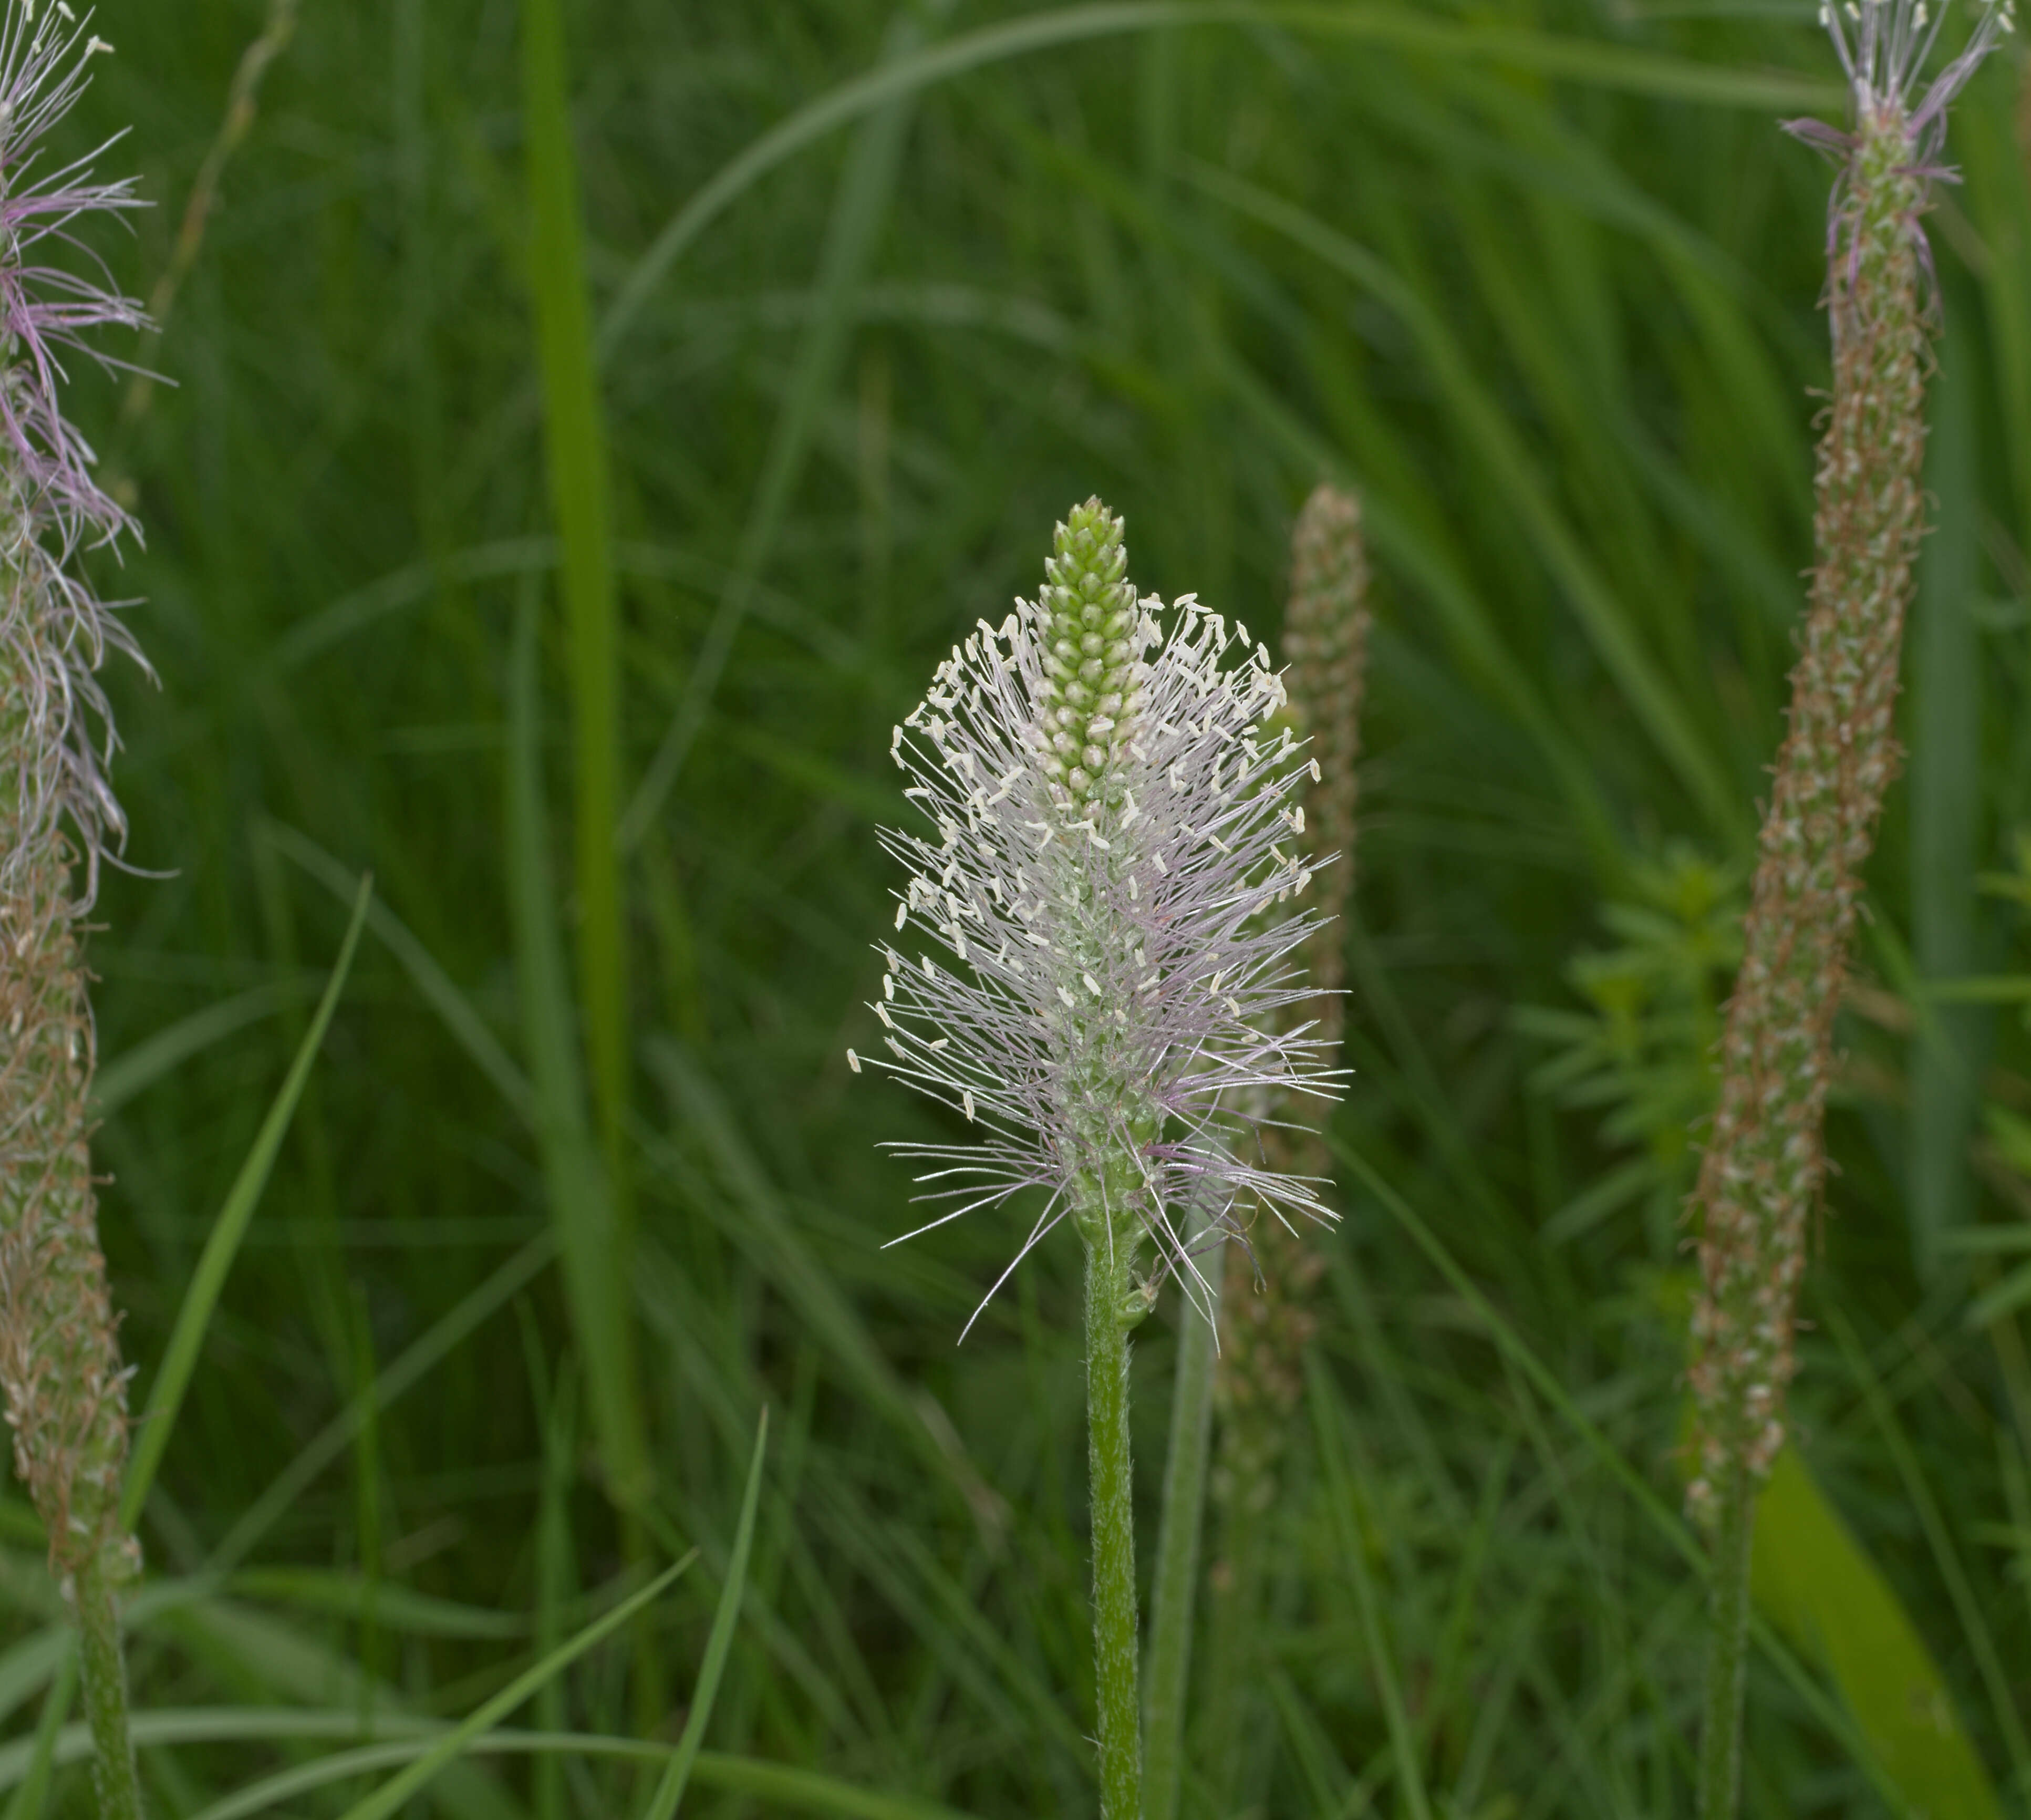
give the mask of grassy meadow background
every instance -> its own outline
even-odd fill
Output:
[[[1322,478],[1361,492],[1377,566],[1340,1196],[1314,1375],[1273,1531],[1273,1616],[1243,1660],[1216,1664],[1203,1699],[1241,1716],[1254,1752],[1235,1787],[1187,1789],[1187,1813],[1547,1820],[1689,1812],[1703,1586],[1675,1534],[1688,1260],[1681,1211],[1809,558],[1828,170],[1776,122],[1843,97],[1809,0],[1429,0],[1018,9],[992,0],[579,0],[564,10],[567,119],[530,102],[516,0],[105,0],[95,28],[114,41],[72,136],[132,123],[105,168],[136,168],[156,205],[103,248],[126,289],[171,285],[146,359],[173,386],[74,377],[76,412],[146,526],[109,590],[132,610],[162,685],[116,671],[134,866],[99,908],[102,1217],[125,1341],[144,1400],[208,1236],[309,1026],[362,874],[375,881],[367,934],[210,1326],[141,1528],[151,1577],[132,1604],[143,1772],[159,1813],[339,1814],[426,1720],[479,1706],[641,1578],[695,1546],[699,1559],[647,1617],[587,1654],[509,1720],[510,1729],[583,1736],[471,1756],[404,1810],[459,1820],[638,1812],[645,1785],[624,1742],[676,1736],[728,1568],[758,1417],[772,1412],[740,1616],[687,1811],[974,1815],[1088,1812],[1091,1725],[1076,1247],[1027,1263],[965,1342],[966,1318],[1012,1251],[1011,1229],[971,1219],[900,1249],[906,1169],[876,1139],[945,1131],[935,1108],[847,1067],[878,972],[894,873],[874,826],[902,815],[888,732],[975,619],[1034,589],[1053,520],[1097,491],[1125,516],[1143,587],[1276,624],[1298,504]],[[1950,155],[1965,170],[1930,222],[1943,313],[1929,484],[1938,497],[1910,632],[1902,725],[1910,753],[1872,871],[1831,1124],[1837,1165],[1805,1311],[1804,1474],[1767,1505],[1746,1811],[1756,1816],[2031,1813],[2031,207],[2021,63],[2000,56],[1956,110]],[[81,1764],[24,1783],[62,1643],[40,1542],[18,1489],[1,1505],[0,1796],[9,1818],[88,1811]],[[1137,1442],[1153,1544],[1177,1308],[1167,1300],[1136,1350]],[[574,737],[591,602],[614,604],[613,744]],[[606,1494],[632,1458],[650,1494],[624,1524]],[[569,205],[580,215],[588,317],[574,319]],[[1365,1577],[1389,1650],[1379,1675],[1355,1591]],[[822,1774],[809,1807],[751,1766]],[[576,844],[603,800],[619,839]]]

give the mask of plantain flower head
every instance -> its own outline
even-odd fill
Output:
[[[1961,50],[1928,80],[1925,70],[1952,4],[1945,0],[1823,0],[1819,15],[1850,84],[1854,122],[1850,131],[1809,118],[1785,122],[1787,131],[1835,159],[1843,168],[1832,191],[1828,218],[1830,296],[1836,341],[1857,330],[1844,305],[1847,296],[1863,285],[1863,260],[1882,253],[1886,223],[1912,243],[1929,281],[1932,259],[1921,226],[1933,182],[1958,182],[1958,172],[1942,161],[1949,106],[2002,37],[2014,30],[2014,0],[1974,0],[1974,24]]]
[[[87,159],[58,163],[44,143],[77,99],[104,45],[66,6],[0,0],[0,1027],[7,1035],[0,1057],[0,1396],[18,1470],[46,1526],[53,1565],[68,1595],[130,1576],[139,1557],[117,1516],[127,1448],[126,1384],[99,1242],[90,1147],[94,1035],[83,942],[99,861],[124,837],[124,821],[102,771],[114,742],[97,673],[109,648],[139,655],[118,620],[77,572],[80,551],[134,531],[128,515],[93,479],[91,449],[61,408],[65,356],[80,352],[112,366],[88,345],[88,332],[109,324],[140,328],[142,314],[112,288],[102,265],[72,234],[80,218],[139,206],[127,182],[95,182]]]
[[[1921,74],[1944,17],[1920,0],[1843,0],[1821,12],[1854,91],[1853,132],[1807,121],[1791,129],[1841,159],[1830,206],[1828,287],[1834,383],[1820,436],[1815,487],[1816,567],[1743,934],[1743,957],[1722,1036],[1720,1093],[1698,1180],[1703,1292],[1694,1313],[1690,1379],[1698,1414],[1699,1471],[1688,1490],[1694,1513],[1716,1521],[1738,1497],[1734,1482],[1767,1475],[1786,1439],[1785,1400],[1795,1371],[1796,1303],[1806,1266],[1808,1217],[1823,1192],[1824,1100],[1833,1072],[1833,1026],[1861,901],[1861,873],[1900,755],[1894,725],[1904,628],[1925,524],[1925,381],[1932,361],[1928,252],[1921,226],[1932,183],[1953,176],[1942,164],[1947,106],[2011,22],[2010,0],[1981,0],[1964,48],[1921,90]]]
[[[2014,30],[2014,0],[1976,0],[1977,20],[1966,45],[1921,90],[1924,72],[1952,5],[1950,0],[1823,0],[1818,17],[1833,42],[1853,92],[1858,125],[1864,127],[1886,117],[1896,117],[1914,135],[1942,133],[1947,107],[2001,36]]]
[[[1289,728],[1267,729],[1285,696],[1265,647],[1192,597],[1141,599],[1127,578],[1122,521],[1093,499],[1060,524],[1040,596],[959,644],[891,743],[929,832],[883,830],[883,846],[907,868],[880,1000],[889,1071],[980,1128],[977,1143],[897,1146],[926,1165],[922,1198],[944,1210],[907,1238],[1039,1187],[1047,1199],[994,1289],[1068,1215],[1088,1245],[1155,1254],[1135,1292],[1146,1307],[1172,1269],[1206,1304],[1183,1233],[1234,1224],[1259,1203],[1278,1218],[1332,1219],[1309,1182],[1266,1168],[1254,1134],[1273,1091],[1330,1096],[1336,1075],[1316,1026],[1282,1014],[1310,996],[1295,957],[1320,923],[1309,911],[1270,918],[1273,904],[1302,897],[1312,875],[1295,787],[1312,767]]]
[[[88,903],[99,857],[125,837],[125,820],[102,770],[114,746],[110,714],[95,675],[110,648],[143,661],[127,629],[74,570],[77,550],[139,533],[131,517],[95,479],[93,450],[61,408],[65,355],[81,353],[105,367],[123,365],[89,344],[89,332],[108,325],[140,330],[146,323],[140,308],[117,292],[100,259],[71,232],[80,218],[140,207],[130,180],[96,181],[91,169],[97,153],[59,164],[44,143],[88,86],[91,63],[111,49],[65,6],[16,0],[0,11],[0,557],[11,576],[0,605],[0,664],[25,716],[26,761],[15,768],[21,825],[29,829],[67,815],[81,835]],[[0,886],[18,883],[24,848],[0,855]],[[49,262],[60,248],[88,274]]]

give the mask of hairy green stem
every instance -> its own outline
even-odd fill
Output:
[[[1700,1820],[1735,1820],[1738,1804],[1742,1756],[1742,1725],[1747,1662],[1754,1483],[1746,1465],[1737,1464],[1725,1474],[1718,1496],[1713,1538],[1714,1560],[1704,1725],[1701,1747],[1697,1811]]]
[[[94,1744],[93,1778],[98,1820],[141,1820],[143,1811],[129,1725],[127,1686],[115,1593],[102,1562],[95,1560],[78,1572],[73,1586],[73,1609],[80,1636],[80,1669],[88,1720]]]
[[[1202,1270],[1211,1308],[1186,1307],[1182,1318],[1154,1581],[1148,1685],[1145,1696],[1146,1773],[1144,1820],[1175,1820],[1183,1785],[1184,1710],[1189,1681],[1210,1435],[1219,1296],[1224,1267],[1221,1246],[1212,1250]]]
[[[1129,1401],[1127,1307],[1136,1290],[1125,1245],[1111,1244],[1105,1228],[1087,1244],[1086,1298],[1086,1355],[1097,1727],[1102,1820],[1140,1820],[1142,1763],[1138,1687],[1138,1626],[1134,1538]]]

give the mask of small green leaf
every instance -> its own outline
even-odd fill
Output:
[[[532,1666],[435,1743],[429,1751],[367,1798],[348,1810],[343,1820],[386,1820],[464,1751],[471,1741],[492,1729],[557,1675],[659,1597],[695,1560],[695,1550]]]
[[[1936,1664],[1896,1595],[1816,1485],[1794,1449],[1784,1449],[1757,1498],[1751,1580],[1756,1605],[1805,1658],[1830,1673],[1888,1777],[1918,1813],[1970,1820],[2001,1820],[1996,1795]]]
[[[38,1723],[28,1770],[6,1807],[5,1820],[41,1820],[47,1809],[58,1741],[76,1690],[78,1671],[76,1653],[67,1652],[45,1697]]]

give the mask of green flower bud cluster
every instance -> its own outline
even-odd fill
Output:
[[[1047,777],[1076,805],[1109,800],[1106,781],[1124,751],[1138,695],[1138,596],[1127,578],[1123,522],[1096,498],[1075,509],[1056,528],[1041,601],[1048,622],[1042,655],[1045,681],[1041,756]]]

